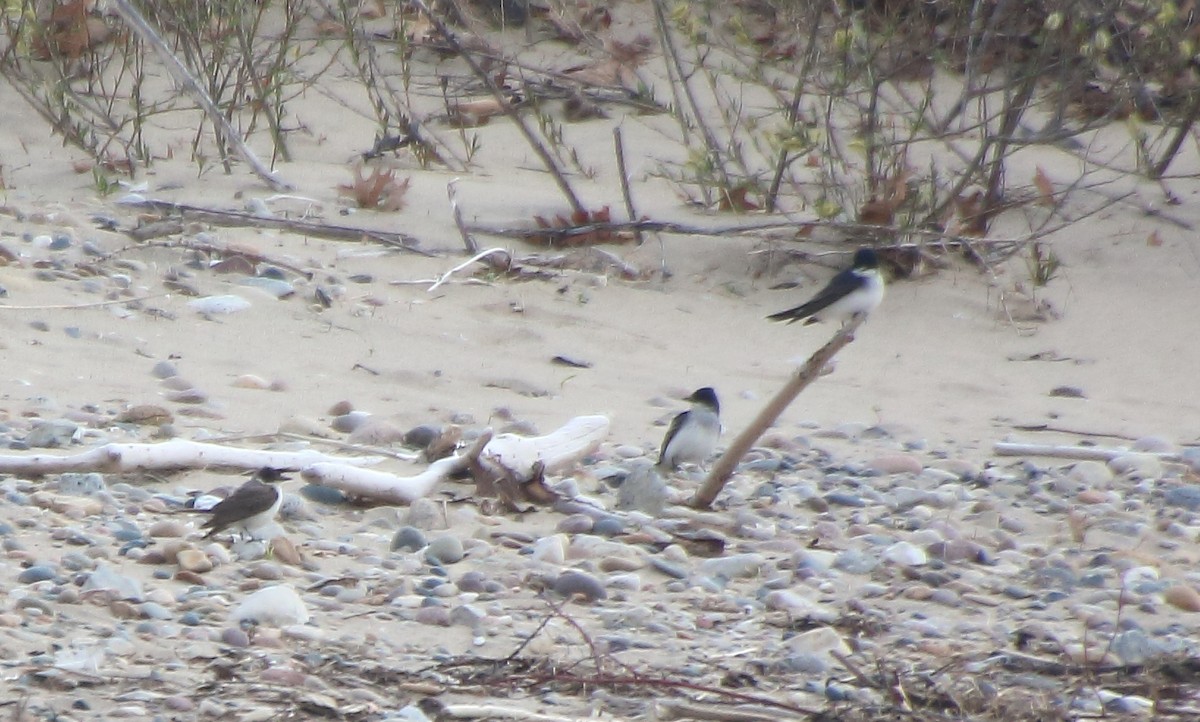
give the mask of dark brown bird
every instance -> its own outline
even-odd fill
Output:
[[[255,533],[272,524],[282,502],[282,493],[278,484],[289,479],[279,469],[264,467],[257,471],[253,477],[210,510],[210,517],[201,527],[209,530],[204,538],[210,538],[216,534],[229,529],[241,532],[252,538],[258,538]]]

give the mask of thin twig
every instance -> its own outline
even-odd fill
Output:
[[[634,222],[638,219],[631,193],[627,169],[621,128],[616,125],[613,129],[614,144],[617,166],[623,199],[629,220]],[[640,245],[643,241],[642,232],[635,229],[635,240]]]
[[[456,226],[458,228],[467,252],[471,254],[475,254],[479,252],[478,245],[465,226],[457,196],[457,185],[460,179],[456,177],[447,183],[447,193],[452,212],[452,216]]]
[[[469,267],[475,263],[489,256],[499,253],[508,255],[507,249],[498,247],[494,247],[479,253],[466,261],[455,266],[440,276],[426,291],[431,293],[446,282],[453,274]]]
[[[21,306],[12,306],[0,304],[0,310],[25,311],[66,310],[74,310],[132,303],[158,298],[170,296],[170,293],[160,293],[140,297],[116,299],[104,301],[78,304],[37,305]]]
[[[442,20],[430,10],[425,0],[412,0],[413,4],[424,14],[449,46],[462,58],[497,101],[505,114],[517,127],[553,178],[575,213],[581,215],[585,213],[585,209],[567,180],[564,173],[555,160],[520,116],[515,104],[505,97],[502,91],[488,72],[483,69],[471,52],[465,49],[456,36]]]

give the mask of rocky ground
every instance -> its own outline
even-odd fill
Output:
[[[997,456],[971,443],[934,442],[899,425],[789,422],[774,428],[747,457],[711,512],[685,505],[703,475],[692,469],[663,481],[648,470],[661,428],[607,443],[569,476],[550,480],[565,499],[521,514],[499,512],[467,483],[450,484],[407,508],[363,507],[321,487],[292,488],[282,514],[289,544],[200,538],[197,514],[185,508],[192,493],[242,481],[208,472],[130,476],[78,473],[3,479],[0,643],[5,661],[4,704],[15,719],[500,719],[540,713],[535,719],[910,719],[1193,718],[1200,710],[1196,697],[1200,506],[1200,450],[1157,436],[1095,447],[1097,460]],[[4,283],[44,302],[5,311],[8,352],[41,354],[71,379],[23,381],[12,365],[2,435],[9,457],[74,454],[108,442],[152,442],[174,436],[256,448],[340,450],[337,441],[397,449],[455,421],[468,441],[485,426],[467,409],[429,415],[424,431],[343,404],[319,410],[287,381],[226,367],[220,387],[190,381],[181,368],[194,360],[144,352],[157,324],[204,333],[266,303],[310,332],[325,322],[305,301],[311,290],[287,272],[219,280],[211,269],[115,258],[67,233],[6,236]],[[242,292],[134,302],[158,276],[201,289],[223,283]],[[66,343],[78,354],[105,356],[113,348],[138,370],[84,373],[60,356]],[[281,414],[278,432],[262,437],[226,433],[251,406]],[[538,424],[508,409],[491,420],[533,433]],[[678,405],[650,411],[665,423]],[[114,319],[126,325],[120,334],[102,329]]]

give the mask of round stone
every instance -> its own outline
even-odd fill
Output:
[[[464,548],[462,542],[457,536],[446,534],[432,539],[426,548],[425,555],[426,561],[433,565],[440,566],[457,563],[464,557]]]

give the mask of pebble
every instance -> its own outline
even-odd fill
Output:
[[[589,574],[575,570],[569,570],[559,575],[554,581],[552,587],[555,593],[565,598],[576,599],[587,602],[593,602],[606,599],[608,595],[604,585],[596,578]]]
[[[204,316],[223,315],[234,314],[248,309],[252,306],[249,301],[238,295],[230,294],[197,298],[190,301],[186,304],[188,308]]]
[[[565,534],[556,534],[548,537],[544,537],[534,542],[531,549],[531,558],[538,561],[560,566],[566,559],[569,540]]]
[[[1200,594],[1195,587],[1184,584],[1179,584],[1171,587],[1166,590],[1163,595],[1164,601],[1176,608],[1188,612],[1200,612]]]
[[[413,526],[406,525],[397,530],[392,539],[390,547],[391,551],[404,551],[415,552],[425,547],[428,543],[424,534],[421,530]]]
[[[641,459],[631,462],[630,472],[619,488],[615,508],[625,511],[637,511],[653,516],[661,515],[666,505],[668,494],[668,486],[655,467],[647,460]]]
[[[33,565],[23,570],[17,577],[17,582],[21,584],[30,584],[53,579],[58,575],[52,567],[44,565]]]
[[[874,457],[868,464],[869,468],[881,474],[900,474],[904,473],[919,474],[923,469],[923,464],[916,456],[909,454],[889,454]]]
[[[465,554],[462,542],[457,536],[450,534],[444,534],[432,539],[425,549],[425,558],[431,564],[438,566],[457,563],[462,560]]]
[[[258,590],[244,599],[231,613],[231,620],[236,623],[249,622],[281,627],[293,624],[302,624],[307,622],[310,616],[304,603],[295,589],[287,585],[275,585]]]
[[[882,552],[882,557],[886,560],[905,567],[923,566],[928,563],[928,557],[924,550],[914,544],[904,541],[889,546]]]
[[[404,519],[404,523],[417,529],[427,531],[434,529],[442,524],[442,514],[440,509],[434,501],[428,498],[423,497],[413,501],[410,505]]]
[[[183,549],[178,552],[176,560],[180,568],[186,571],[201,574],[212,570],[214,567],[212,560],[202,551],[194,549]]]
[[[1164,472],[1162,462],[1155,455],[1140,453],[1130,453],[1117,456],[1108,462],[1109,468],[1115,473],[1127,478],[1137,480],[1153,480],[1161,478]]]

